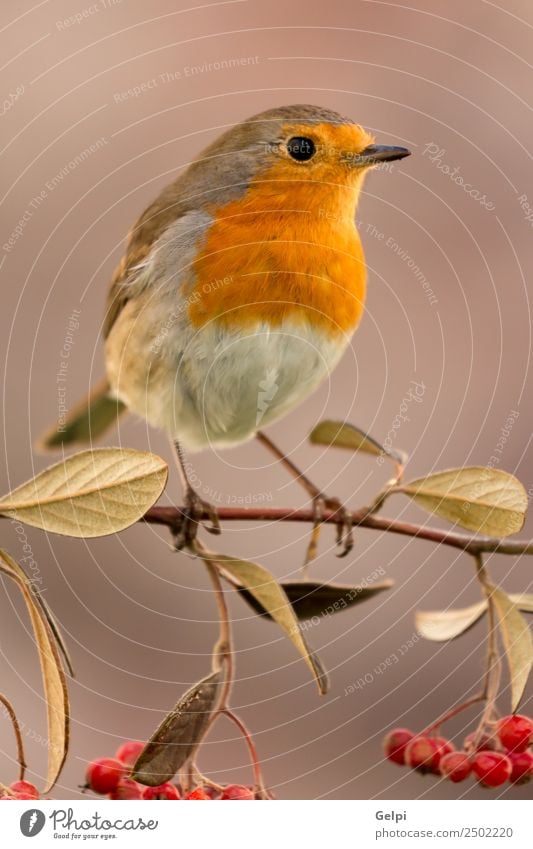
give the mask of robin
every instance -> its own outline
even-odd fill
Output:
[[[294,104],[265,111],[229,129],[201,153],[174,182],[167,186],[135,223],[111,285],[104,328],[107,377],[82,404],[72,410],[65,425],[44,437],[46,447],[95,439],[127,408],[170,434],[185,485],[185,516],[177,541],[178,548],[191,541],[201,520],[211,519],[210,531],[220,532],[215,510],[198,496],[189,482],[182,446],[191,451],[232,446],[256,436],[303,484],[313,500],[317,522],[325,507],[338,511],[337,540],[345,554],[352,545],[349,516],[337,499],[327,498],[271,441],[262,430],[305,400],[337,365],[359,323],[364,308],[366,281],[364,254],[354,218],[365,174],[374,166],[410,155],[404,147],[380,145],[359,125],[324,107]]]

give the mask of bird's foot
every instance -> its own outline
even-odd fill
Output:
[[[221,534],[221,529],[219,519],[216,510],[213,505],[201,498],[192,488],[188,487],[186,491],[184,507],[179,525],[174,536],[175,549],[179,551],[192,545],[197,536],[200,525],[204,526],[207,531],[213,534]]]
[[[354,546],[353,529],[353,521],[351,512],[342,504],[338,498],[332,497],[319,493],[313,497],[313,506],[314,522],[305,562],[307,564],[316,557],[320,532],[325,512],[329,510],[335,513],[336,535],[336,544],[339,549],[338,556],[343,557],[349,553]]]

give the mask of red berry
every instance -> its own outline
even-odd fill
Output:
[[[192,791],[185,796],[185,800],[210,800],[211,798],[204,790],[202,787],[197,787]]]
[[[239,785],[227,785],[224,789],[221,795],[221,800],[254,800],[254,793],[250,788]]]
[[[391,761],[400,765],[405,765],[405,750],[407,745],[415,736],[413,732],[405,728],[397,728],[388,733],[383,741],[383,745],[386,757]]]
[[[439,752],[439,764],[441,759],[446,755],[455,751],[455,747],[451,741],[444,737],[437,736],[433,738],[434,742],[437,743]]]
[[[498,723],[497,728],[497,733],[502,744],[508,751],[519,752],[524,752],[528,747],[533,737],[533,721],[528,717],[520,715],[511,715],[502,718]]]
[[[495,739],[485,734],[483,734],[480,738],[474,751],[492,751],[497,748]],[[467,751],[473,750],[476,737],[476,732],[472,732],[465,737],[464,742],[464,749]]]
[[[471,765],[469,756],[465,751],[457,752],[453,751],[443,755],[440,761],[439,766],[440,773],[449,780],[455,783],[461,782],[467,778],[471,771]]]
[[[109,799],[120,800],[124,800],[141,799],[144,787],[132,779],[127,777],[121,777],[114,791],[109,794]]]
[[[140,741],[125,741],[117,750],[115,756],[117,760],[128,766],[132,767],[147,744]]]
[[[512,770],[510,778],[511,782],[520,784],[528,782],[533,776],[533,754],[528,751],[524,752],[511,752],[508,756],[512,765]]]
[[[35,796],[25,793],[17,793],[14,798],[17,800],[30,800],[35,801]]]
[[[435,739],[423,736],[419,736],[413,738],[406,748],[405,753],[405,763],[412,768],[424,773],[437,771],[441,755],[439,744]]]
[[[511,777],[512,765],[510,759],[505,755],[499,752],[491,752],[483,751],[477,753],[472,763],[472,770],[482,785],[489,787],[496,787],[505,783]]]
[[[210,785],[203,785],[203,792],[212,800],[220,798],[220,791],[214,787]]]
[[[35,785],[31,783],[24,780],[19,780],[11,783],[10,788],[18,797],[21,793],[28,794],[28,798],[39,799],[39,792]]]
[[[435,742],[437,742],[440,748],[443,752],[443,754],[447,754],[451,752],[455,751],[455,747],[452,741],[442,736],[436,736],[432,738]]]
[[[90,762],[86,771],[86,778],[87,786],[96,793],[103,795],[111,793],[116,789],[119,781],[125,772],[125,767],[120,761],[110,758],[103,758]]]
[[[9,800],[15,800],[16,798],[15,796],[11,795],[4,795],[0,796],[0,801]]]
[[[172,783],[168,782],[154,787],[144,787],[141,798],[145,800],[180,800],[180,795],[178,789]]]

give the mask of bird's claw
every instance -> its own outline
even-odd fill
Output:
[[[174,536],[174,541],[175,549],[179,551],[191,545],[196,538],[200,524],[210,533],[217,535],[221,533],[220,521],[213,505],[203,499],[191,488],[186,491],[184,509],[177,529]]]
[[[321,526],[323,522],[325,512],[329,510],[335,513],[336,535],[336,544],[339,549],[337,557],[345,557],[352,549],[354,544],[353,531],[353,521],[351,512],[336,498],[326,496],[320,493],[313,498],[313,504],[314,522],[306,557],[306,564],[316,557]]]

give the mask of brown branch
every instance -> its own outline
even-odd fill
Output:
[[[533,540],[510,540],[472,535],[443,530],[434,527],[413,524],[370,514],[366,507],[352,512],[354,526],[403,535],[454,547],[474,555],[484,552],[494,552],[511,555],[533,554]],[[313,511],[309,509],[301,509],[261,507],[220,507],[215,510],[220,521],[261,521],[270,522],[279,521],[313,523],[314,519]],[[157,506],[147,511],[142,520],[151,524],[164,525],[172,529],[178,529],[182,520],[184,508]],[[334,511],[325,511],[323,518],[324,523],[334,523],[339,519]]]

